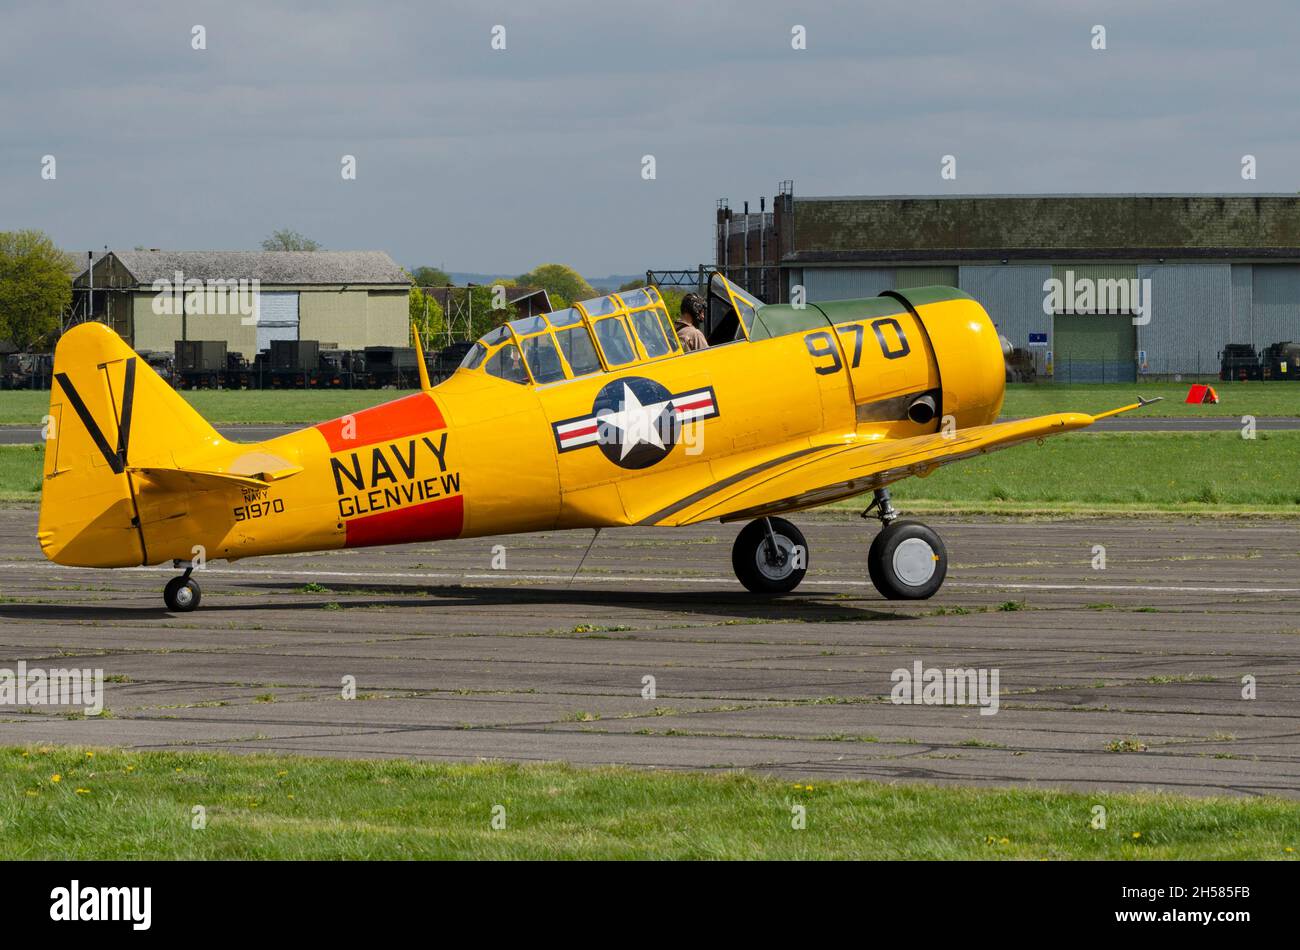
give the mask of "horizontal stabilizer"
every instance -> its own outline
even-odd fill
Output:
[[[159,467],[127,467],[130,474],[142,476],[157,486],[167,490],[210,490],[232,487],[261,489],[269,487],[271,483],[291,476],[302,470],[300,466],[291,466],[277,471],[246,474],[206,471],[194,469]]]

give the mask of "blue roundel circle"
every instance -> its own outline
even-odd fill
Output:
[[[654,465],[668,455],[678,440],[680,425],[671,393],[661,384],[643,377],[628,377],[608,382],[598,393],[592,406],[598,426],[598,445],[606,457],[615,464],[628,469],[642,469]]]

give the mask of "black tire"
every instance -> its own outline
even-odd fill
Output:
[[[927,599],[940,590],[946,576],[947,564],[946,549],[941,538],[931,529],[922,523],[913,521],[900,521],[883,528],[873,540],[868,555],[868,569],[872,582],[881,595],[890,600]]]
[[[805,538],[797,527],[784,519],[770,517],[772,532],[776,537],[780,555],[777,561],[772,560],[768,528],[764,518],[751,522],[737,535],[732,552],[733,570],[740,581],[750,592],[762,594],[778,594],[791,592],[800,584],[807,572],[808,562],[808,548]]]
[[[201,599],[201,589],[193,579],[180,576],[169,581],[164,590],[164,600],[169,611],[176,612],[189,612],[194,610],[199,606]]]

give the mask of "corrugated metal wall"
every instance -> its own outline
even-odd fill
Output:
[[[1151,373],[1217,373],[1220,353],[1229,336],[1228,324],[1232,308],[1232,287],[1231,264],[1195,264],[1141,265],[1138,269],[1138,280],[1150,279],[1151,314],[1149,323],[1137,327],[1138,348],[1146,352]]]
[[[368,293],[364,290],[336,290],[331,288],[317,291],[304,290],[300,296],[300,338],[319,340],[323,348],[359,349],[369,345],[393,345],[389,339],[374,338],[368,327]],[[400,342],[396,345],[410,345]]]
[[[1258,351],[1276,342],[1300,340],[1300,267],[1293,265],[1257,264],[1252,267],[1252,340]]]
[[[1001,333],[1017,347],[1027,347],[1029,332],[1044,332],[1049,334],[1049,349],[1051,345],[1051,317],[1043,313],[1043,305],[1046,294],[1042,286],[1051,276],[1051,268],[1046,265],[973,265],[960,267],[958,286],[982,304]]]
[[[1075,281],[1083,279],[1099,280],[1116,279],[1130,280],[1136,277],[1137,265],[1132,263],[1120,263],[1118,264],[1060,264],[1052,265],[1052,277],[1065,283],[1068,273],[1072,272]]]
[[[1252,343],[1253,276],[1251,264],[1233,264],[1231,268],[1232,294],[1232,303],[1230,315],[1229,338],[1226,342],[1243,343]]]
[[[956,287],[958,280],[958,266],[918,266],[912,267],[900,266],[895,269],[895,282],[894,287],[898,289],[938,285]]]
[[[857,299],[878,296],[881,292],[894,289],[894,268],[818,268],[806,267],[803,271],[803,281],[807,291],[807,302],[813,302]]]
[[[370,291],[367,300],[367,345],[410,346],[409,306],[408,293],[404,291]]]
[[[1146,352],[1149,373],[1217,374],[1220,353],[1227,342],[1250,342],[1260,349],[1280,340],[1300,340],[1300,265],[1188,263],[1184,264],[1097,264],[928,266],[918,267],[808,267],[790,273],[791,282],[805,284],[809,301],[866,298],[894,288],[942,284],[959,286],[983,304],[1001,333],[1019,347],[1027,347],[1030,333],[1048,333],[1048,350],[1054,350],[1052,317],[1044,313],[1045,282],[1054,277],[1063,281],[1071,270],[1076,280],[1150,280],[1151,322],[1136,327],[1138,349]]]

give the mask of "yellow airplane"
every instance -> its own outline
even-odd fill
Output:
[[[869,576],[887,598],[928,598],[947,575],[947,552],[938,534],[919,522],[898,520],[887,485],[947,463],[1090,425],[1095,419],[1142,406],[1143,401],[1095,416],[1069,412],[995,424],[1004,396],[1005,363],[996,330],[980,304],[959,289],[934,287],[888,292],[875,298],[798,306],[763,304],[718,274],[708,291],[708,349],[684,353],[662,299],[654,287],[600,297],[554,313],[517,320],[484,335],[449,379],[431,388],[421,357],[421,392],[253,445],[227,441],[105,325],[88,322],[65,333],[56,350],[38,536],[44,555],[61,565],[104,568],[172,563],[183,571],[163,591],[170,611],[193,611],[202,596],[192,572],[210,560],[564,529],[633,525],[674,527],[710,520],[749,521],[733,544],[733,571],[748,590],[769,594],[792,591],[809,570],[807,541],[796,526],[777,516],[874,491],[868,510],[883,524],[868,552]]]

